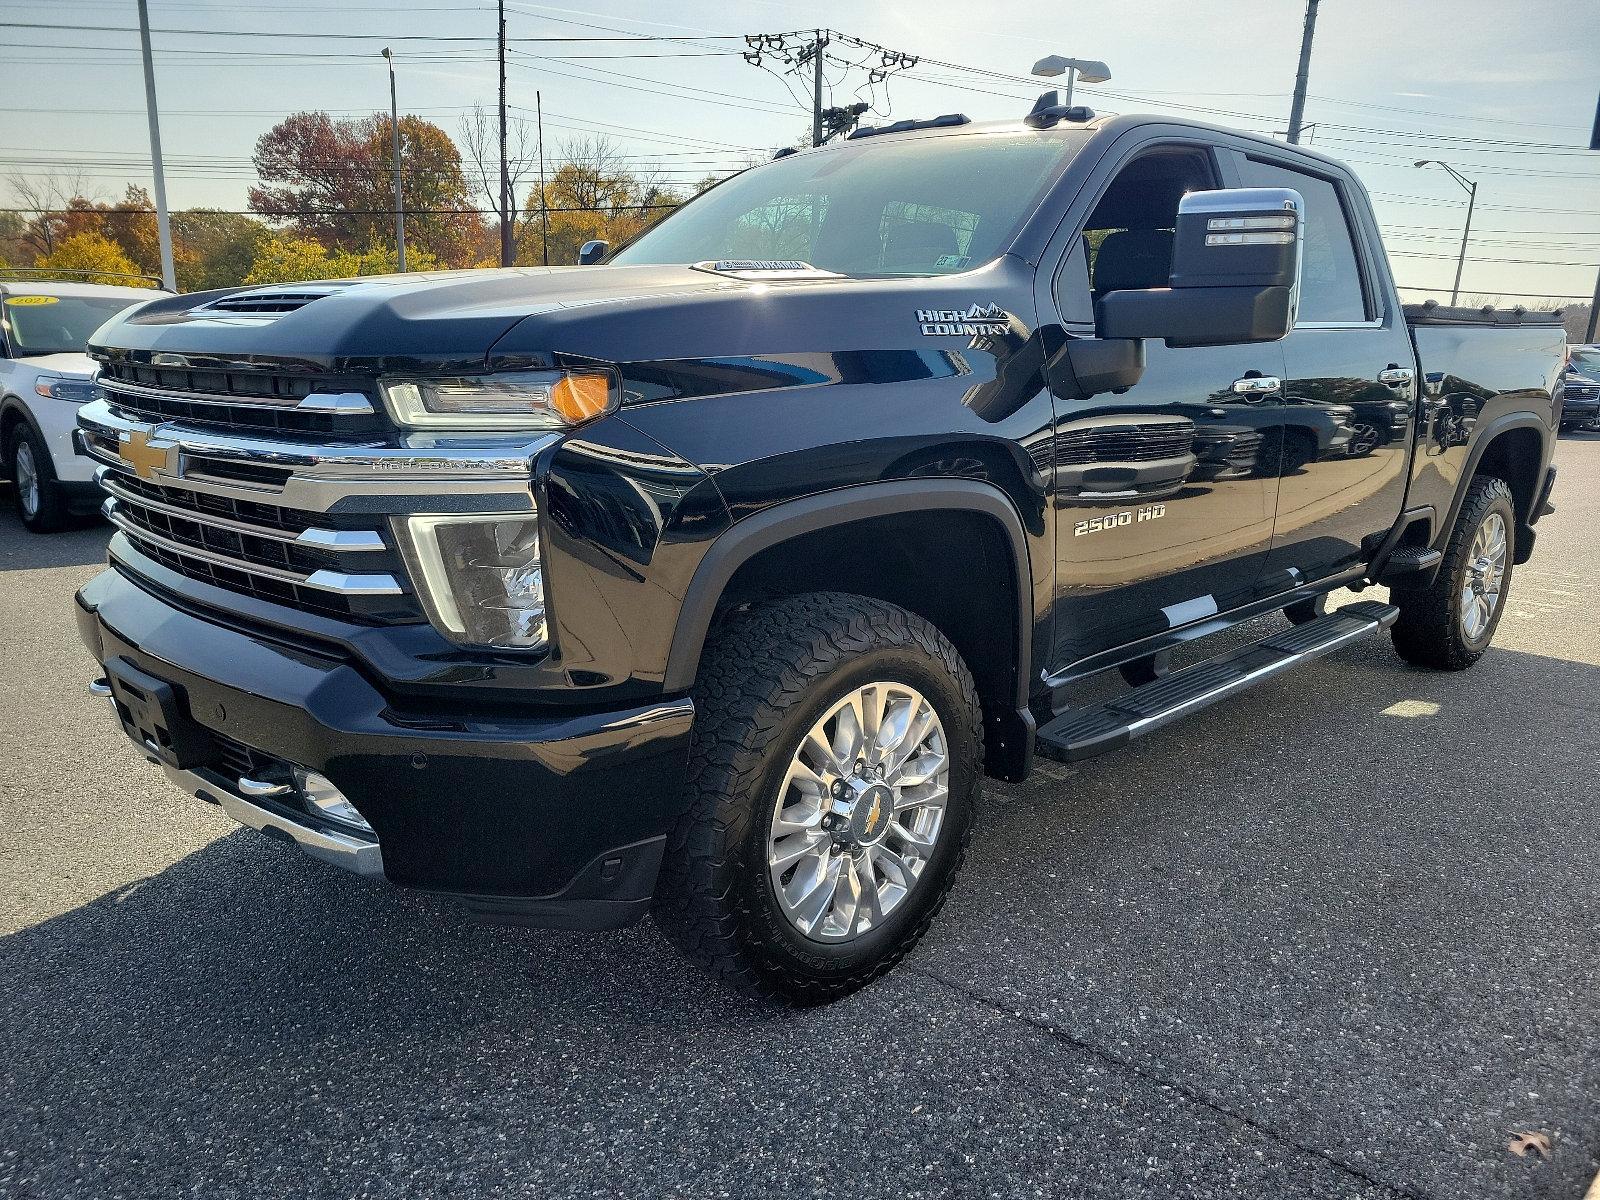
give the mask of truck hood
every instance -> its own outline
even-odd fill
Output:
[[[741,281],[684,266],[617,268],[569,267],[499,269],[411,274],[285,284],[175,296],[149,303],[101,328],[89,351],[99,357],[129,357],[143,362],[164,354],[195,360],[224,360],[240,365],[268,359],[279,370],[292,363],[310,371],[401,370],[456,365],[481,367],[488,351],[502,335],[530,316],[600,304],[609,305],[749,287]]]
[[[85,354],[74,352],[63,352],[36,356],[26,356],[14,360],[20,365],[44,374],[88,378],[93,374],[97,364]]]
[[[503,269],[378,277],[203,293],[155,300],[101,328],[90,350],[95,356],[177,367],[268,366],[278,370],[349,373],[466,370],[520,365],[562,355],[617,363],[853,349],[928,349],[920,320],[955,319],[962,314],[1020,317],[1024,337],[1032,316],[1032,271],[1018,259],[1004,258],[981,269],[949,277],[887,279],[740,277],[687,266],[609,266]]]

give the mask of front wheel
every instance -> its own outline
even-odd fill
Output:
[[[64,527],[68,516],[66,501],[56,477],[49,453],[27,423],[17,425],[11,440],[7,466],[13,483],[16,510],[25,527],[36,533],[52,533]]]
[[[1488,647],[1503,612],[1510,585],[1514,557],[1515,513],[1512,494],[1507,484],[1497,477],[1481,476],[1471,481],[1443,560],[1432,582],[1426,586],[1394,587],[1391,598],[1401,612],[1390,633],[1398,654],[1416,665],[1443,670],[1459,670],[1473,665]]]
[[[816,593],[759,605],[730,619],[708,646],[695,692],[696,720],[687,804],[669,844],[656,902],[656,919],[673,942],[720,978],[746,993],[799,1005],[826,1003],[864,986],[903,958],[926,931],[952,884],[968,844],[978,785],[982,718],[971,675],[953,646],[930,623],[896,606],[854,594]]]

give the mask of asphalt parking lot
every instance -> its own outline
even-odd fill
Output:
[[[1374,638],[1111,756],[1010,789],[992,788],[971,859],[941,920],[907,964],[877,986],[823,1011],[779,1012],[729,996],[677,958],[650,926],[593,937],[473,926],[447,903],[365,884],[307,860],[172,790],[134,754],[85,687],[91,667],[72,630],[71,591],[98,569],[108,531],[100,525],[41,540],[0,516],[0,609],[6,616],[0,835],[0,1192],[5,1197],[542,1196],[1582,1196],[1600,1167],[1600,774],[1594,766],[1600,733],[1600,434],[1562,438],[1556,515],[1542,523],[1538,556],[1516,572],[1496,646],[1472,672],[1447,676],[1411,670]],[[1528,1130],[1551,1138],[1551,1158],[1510,1154],[1507,1139]]]

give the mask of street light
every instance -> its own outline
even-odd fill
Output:
[[[397,270],[403,274],[406,270],[406,257],[404,229],[402,179],[401,174],[401,141],[397,109],[396,89],[392,53],[386,46],[381,52],[387,63],[391,96],[391,119],[393,146],[393,162],[397,259]]]
[[[1085,83],[1096,84],[1109,81],[1112,75],[1105,63],[1094,60],[1086,60],[1052,55],[1037,61],[1032,70],[1033,75],[1051,78],[1067,73],[1066,107],[1072,107],[1074,83],[1080,76]]]
[[[1447,163],[1441,160],[1424,159],[1414,162],[1415,168],[1424,168],[1430,165],[1438,166],[1448,173],[1456,182],[1468,191],[1469,200],[1455,279],[1451,297],[1451,306],[1456,304],[1460,286],[1462,271],[1466,254],[1476,192],[1476,183],[1467,179]]]

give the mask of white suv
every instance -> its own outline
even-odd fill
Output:
[[[38,533],[60,529],[72,512],[92,512],[101,500],[92,476],[93,461],[75,453],[72,440],[78,407],[94,397],[94,362],[83,352],[90,337],[99,326],[130,305],[166,294],[152,289],[59,282],[0,282],[0,472],[14,482],[16,508],[26,528]]]

